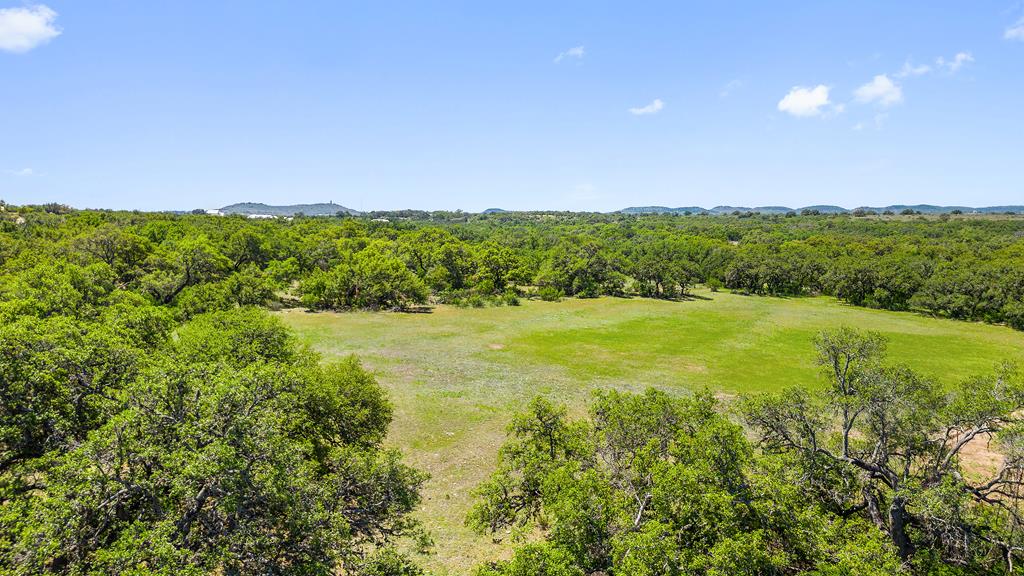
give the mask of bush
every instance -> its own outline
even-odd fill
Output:
[[[552,302],[561,300],[564,296],[564,292],[561,290],[552,286],[543,286],[537,290],[537,296],[543,301],[547,301]]]
[[[403,309],[412,304],[421,304],[427,301],[428,287],[398,259],[388,253],[382,245],[372,245],[328,271],[316,270],[301,283],[300,288],[303,303],[311,308],[320,309],[349,309],[354,308],[377,309]]]
[[[520,301],[518,295],[515,291],[509,290],[502,294],[499,301],[502,304],[506,306],[520,306]]]
[[[363,576],[422,576],[426,573],[409,558],[391,548],[387,548],[374,553],[358,573]]]

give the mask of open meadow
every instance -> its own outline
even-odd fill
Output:
[[[505,547],[463,526],[472,490],[492,471],[508,418],[539,393],[582,411],[592,390],[611,387],[636,391],[651,386],[679,394],[708,387],[726,402],[737,394],[779,390],[788,386],[819,386],[812,339],[819,330],[843,325],[882,332],[888,339],[889,361],[906,364],[943,383],[951,384],[971,375],[986,372],[1002,359],[1024,362],[1024,333],[997,326],[930,318],[919,315],[853,307],[825,297],[783,299],[698,291],[694,299],[676,302],[642,299],[570,299],[559,302],[524,301],[519,307],[459,308],[438,305],[431,313],[309,313],[295,308],[278,314],[304,341],[330,361],[355,353],[389,392],[396,410],[388,441],[403,451],[408,462],[431,473],[419,514],[436,539],[435,553],[425,563],[439,574],[464,574],[481,561],[503,555]]]

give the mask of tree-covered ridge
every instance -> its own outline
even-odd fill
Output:
[[[80,211],[51,206],[8,208],[6,215],[18,215],[0,222],[0,291],[8,314],[18,314],[17,306],[32,308],[37,315],[77,306],[92,306],[116,288],[171,307],[179,318],[240,305],[266,306],[294,302],[316,309],[405,309],[436,301],[460,304],[513,303],[524,294],[543,297],[616,295],[679,298],[698,282],[751,294],[796,296],[827,293],[856,305],[1024,326],[1024,219],[1004,216],[925,217],[785,216],[694,216],[551,213],[499,213],[476,215],[408,211],[386,218],[300,218],[263,221],[232,217]]]

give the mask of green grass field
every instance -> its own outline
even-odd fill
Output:
[[[408,462],[431,473],[421,514],[436,540],[435,553],[424,562],[438,574],[465,574],[478,562],[501,555],[505,547],[462,526],[473,488],[492,471],[508,417],[540,393],[582,410],[592,390],[611,387],[638,390],[651,386],[679,393],[707,387],[727,398],[743,393],[778,390],[787,386],[820,386],[811,339],[818,330],[844,325],[875,330],[888,336],[890,361],[905,363],[946,384],[989,369],[1004,358],[1024,364],[1024,334],[1002,327],[927,318],[910,313],[897,313],[850,307],[829,298],[778,299],[699,291],[697,299],[681,302],[606,298],[553,303],[528,301],[516,308],[459,309],[442,306],[428,314],[280,312],[282,319],[327,360],[356,353],[389,391],[396,411],[388,442],[404,451]]]

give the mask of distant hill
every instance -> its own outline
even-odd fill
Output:
[[[221,208],[220,212],[227,215],[236,214],[251,215],[293,216],[301,213],[307,216],[334,216],[340,212],[352,215],[359,215],[360,212],[335,203],[300,204],[276,206],[259,203],[247,203],[235,203]]]
[[[753,208],[753,212],[758,212],[764,214],[784,214],[788,212],[792,211],[792,209],[788,207],[780,206],[762,206]]]
[[[660,206],[645,206],[641,207],[631,207],[618,211],[625,214],[673,213],[681,213],[689,212],[693,214],[701,214],[709,212],[701,207],[682,207],[672,208]]]
[[[508,211],[503,209],[497,208],[488,208],[483,211],[482,214],[489,214],[504,213]]]
[[[831,205],[815,205],[803,207],[794,211],[799,213],[804,210],[812,211],[816,210],[823,214],[840,214],[850,212],[847,209],[839,206]]]
[[[675,208],[656,206],[628,207],[618,212],[628,214],[682,214],[688,212],[692,214],[708,214],[719,215],[730,214],[734,212],[752,212],[764,214],[784,214],[789,212],[816,211],[822,214],[840,214],[853,212],[853,210],[833,205],[813,205],[799,208],[791,208],[783,206],[742,207],[738,206],[719,206],[709,209],[698,207],[683,207]],[[907,209],[924,214],[937,214],[950,213],[957,210],[964,213],[1003,213],[1007,212],[1024,213],[1024,206],[1018,205],[983,207],[975,208],[963,206],[942,206],[921,204],[923,205],[893,205],[882,207],[860,207],[855,210],[882,213],[888,211],[899,213]]]
[[[994,206],[974,209],[975,211],[985,213],[998,213],[1013,212],[1019,214],[1024,214],[1024,206],[1020,205],[1010,205],[1008,206]]]
[[[955,210],[959,210],[963,212],[971,212],[976,210],[972,208],[961,206],[941,206],[921,204],[922,205],[892,205],[884,207],[861,207],[859,210],[873,211],[878,212],[891,211],[897,214],[905,210],[911,210],[925,214],[938,214],[951,212]]]

